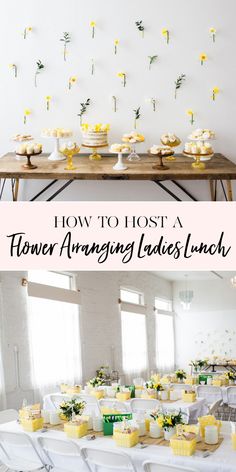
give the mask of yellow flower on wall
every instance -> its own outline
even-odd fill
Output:
[[[202,65],[205,63],[208,58],[206,54],[205,53],[201,53],[199,57],[201,64]]]
[[[188,109],[187,108],[186,113],[190,118],[190,122],[192,126],[193,125],[195,120],[194,119],[194,113],[192,109]]]
[[[75,76],[71,76],[69,79],[68,85],[69,91],[72,87],[72,85],[74,85],[77,81],[77,77]]]
[[[165,38],[168,45],[169,44],[170,34],[169,30],[165,28],[163,28],[162,30],[162,34]]]
[[[91,29],[92,27],[92,38],[96,37],[95,36],[95,32],[96,22],[95,21],[91,21],[90,24]]]
[[[219,87],[214,87],[212,90],[212,100],[215,101],[216,97],[216,95],[218,95],[220,91]]]
[[[45,97],[46,103],[46,108],[48,112],[50,108],[50,104],[52,99],[52,97],[48,95]]]
[[[24,111],[24,124],[26,124],[27,120],[27,118],[30,114],[31,116],[31,110],[28,108],[27,107]]]
[[[17,65],[15,64],[9,64],[9,68],[13,70],[14,72],[15,79],[17,76]]]
[[[26,39],[28,34],[28,33],[32,32],[33,28],[30,26],[28,27],[26,27],[23,32],[23,36],[25,40]]]
[[[117,77],[122,79],[123,85],[125,88],[126,84],[126,77],[127,79],[126,74],[125,72],[118,72],[117,75]]]
[[[212,26],[209,30],[210,34],[212,37],[213,42],[215,42],[216,36],[216,29],[213,27]]]
[[[120,39],[115,39],[114,42],[114,50],[115,56],[117,53],[117,49],[120,41],[118,40]]]

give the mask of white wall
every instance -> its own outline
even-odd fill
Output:
[[[49,2],[25,0],[9,0],[1,5],[0,27],[5,46],[0,50],[1,78],[0,103],[1,135],[0,153],[11,150],[10,136],[23,131],[23,110],[27,107],[33,111],[24,130],[31,133],[39,140],[42,128],[49,126],[71,127],[80,141],[78,116],[80,103],[90,96],[92,104],[85,119],[91,122],[111,122],[110,143],[119,141],[122,134],[133,128],[133,109],[141,106],[142,117],[138,128],[146,135],[146,142],[139,150],[146,150],[149,145],[158,142],[162,132],[171,131],[177,133],[185,141],[191,129],[185,110],[191,107],[196,113],[196,126],[213,128],[217,134],[215,149],[235,160],[234,106],[236,95],[234,80],[236,64],[233,48],[236,39],[235,20],[236,5],[234,0],[158,0],[143,1],[139,0],[91,0],[87,2],[70,0],[66,3],[53,0]],[[147,200],[170,199],[155,184],[135,182],[75,182],[57,199],[78,200],[126,200]],[[210,198],[207,183],[196,182],[186,185],[201,200]],[[20,197],[28,200],[45,183],[34,181],[22,185]],[[72,38],[67,62],[63,63],[61,36],[64,31],[70,32]],[[173,97],[174,82],[180,73],[186,73],[187,79],[176,101]],[[45,65],[45,69],[38,79],[38,88],[34,87],[35,62],[40,58]],[[140,38],[134,22],[142,19],[146,28],[145,39]],[[115,74],[121,70],[127,71],[127,87],[123,88]],[[78,75],[78,82],[71,91],[66,90],[69,75]],[[154,96],[158,101],[157,113],[153,113],[149,104],[145,103],[145,99]],[[159,54],[158,61],[149,72],[147,55]],[[210,98],[210,92],[213,86],[220,86],[221,92],[214,103]],[[164,26],[170,30],[170,45],[166,44],[160,32]],[[209,58],[206,64],[201,68],[198,57],[201,52],[206,52]],[[51,95],[53,99],[50,113],[45,110],[45,95]],[[97,23],[95,39],[91,39],[89,24],[94,19]],[[7,67],[11,62],[18,65],[18,79],[13,78],[13,72]],[[118,97],[118,112],[113,113],[111,103],[112,94]],[[33,26],[33,31],[25,41],[21,33],[26,26]],[[217,30],[216,44],[212,42],[208,31],[213,25]],[[90,60],[93,56],[97,65],[94,77],[90,76]],[[113,42],[116,37],[120,39],[117,57],[113,53]],[[45,150],[51,150],[51,142],[44,141]],[[9,198],[10,192],[9,186],[4,198]]]
[[[184,289],[184,282],[175,282],[173,285],[174,307],[176,314],[175,322],[176,328],[176,365],[181,368],[189,369],[188,365],[191,359],[193,359],[217,355],[236,358],[236,291],[230,284],[228,279],[211,281],[210,280],[200,281],[195,281],[189,282],[189,288],[194,291],[194,297],[189,311],[183,310],[179,300],[179,291]]]
[[[171,283],[147,272],[111,272],[80,272],[77,278],[77,283],[81,293],[81,306],[80,315],[82,343],[82,354],[84,382],[94,376],[96,368],[105,363],[122,372],[121,328],[118,302],[120,286],[135,288],[143,292],[147,309],[147,325],[149,365],[149,370],[155,369],[155,334],[154,325],[155,321],[153,309],[155,296],[170,298],[172,294]],[[30,355],[28,343],[27,322],[27,289],[21,286],[21,278],[26,274],[18,272],[7,273],[1,272],[0,276],[3,307],[4,333],[3,360],[6,380],[7,398],[8,407],[18,407],[25,396],[29,402],[33,400],[33,393],[30,378]],[[14,345],[19,347],[19,355],[20,389],[16,389],[16,380],[14,360]]]

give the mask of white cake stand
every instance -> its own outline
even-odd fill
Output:
[[[121,152],[109,151],[113,154],[117,155],[118,158],[116,163],[113,167],[114,170],[119,171],[126,170],[128,167],[124,164],[123,159],[123,153]]]
[[[201,142],[204,146],[205,142],[210,141],[215,139],[216,138],[201,139],[195,138],[191,138],[191,134],[189,137],[188,135],[188,139],[194,142]],[[201,154],[201,159],[199,160],[203,161],[207,161],[211,160],[211,159],[214,154],[215,153],[210,153],[212,154],[205,155]],[[194,155],[190,156],[194,159],[195,159]]]
[[[49,155],[48,160],[55,161],[61,161],[66,160],[66,158],[60,151],[60,139],[68,139],[72,137],[64,137],[60,138],[51,136],[48,136],[42,135],[43,138],[50,139],[54,139],[54,151]]]

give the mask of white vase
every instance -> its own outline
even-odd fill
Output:
[[[168,441],[169,441],[171,437],[175,434],[175,427],[171,427],[173,428],[169,428],[168,430],[164,430],[164,439]]]
[[[159,426],[156,421],[152,421],[154,422],[150,422],[150,427],[149,436],[152,438],[160,438],[162,434],[162,430]]]
[[[168,400],[168,391],[166,390],[161,391],[159,392],[160,398],[163,402],[164,401]]]

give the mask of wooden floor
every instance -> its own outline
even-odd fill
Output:
[[[87,154],[81,154],[73,159],[76,170],[71,171],[65,170],[66,165],[66,161],[60,161],[54,162],[48,160],[48,154],[43,154],[37,157],[32,157],[32,163],[38,166],[37,169],[29,170],[23,168],[24,162],[16,160],[14,153],[9,153],[0,158],[0,178],[31,179],[57,179],[66,180],[68,179],[89,180],[146,180],[231,180],[236,179],[236,165],[221,154],[215,154],[211,161],[206,162],[206,168],[203,170],[194,169],[191,165],[193,160],[180,154],[176,156],[176,161],[168,162],[164,160],[164,164],[168,166],[169,170],[153,170],[153,165],[157,164],[157,159],[146,154],[140,154],[141,160],[137,162],[131,162],[124,160],[129,168],[124,171],[118,171],[112,170],[117,158],[112,155],[107,154],[99,161],[90,161]]]

